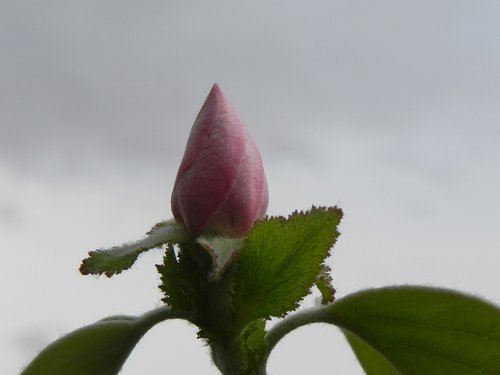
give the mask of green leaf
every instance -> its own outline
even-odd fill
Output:
[[[156,224],[147,234],[145,238],[141,240],[104,250],[98,250],[89,252],[89,256],[83,260],[79,270],[83,275],[92,274],[96,275],[100,274],[104,274],[109,277],[128,269],[134,264],[140,254],[148,250],[159,247],[170,242],[176,243],[184,240],[186,236],[185,229],[179,224],[172,220]]]
[[[294,329],[307,324],[318,322],[331,323],[342,329],[359,360],[368,375],[397,375],[445,374],[449,375],[500,374],[500,308],[479,298],[449,290],[434,288],[406,286],[402,287],[389,287],[362,291],[343,298],[328,306],[303,311],[286,318],[271,329],[266,336],[270,350],[285,335]]]
[[[282,217],[272,218],[257,222],[249,234],[237,262],[237,268],[234,280],[233,303],[236,327],[241,328],[253,320],[261,318],[267,319],[273,316],[283,316],[288,312],[297,308],[301,299],[307,295],[322,271],[324,261],[339,234],[336,229],[342,217],[342,211],[337,208],[314,207],[306,212],[295,212],[286,219]]]
[[[173,246],[169,244],[166,251],[163,264],[156,266],[159,273],[161,281],[160,288],[165,297],[161,300],[177,311],[192,311],[196,310],[197,302],[202,296],[199,291],[196,280],[196,274],[198,270],[196,263],[185,252],[181,252],[178,260]]]
[[[378,352],[354,334],[344,330],[343,332],[355,354],[367,375],[403,375],[400,371],[395,368],[389,361]]]
[[[378,353],[403,374],[451,374],[455,375],[488,374],[500,374],[500,308],[475,297],[448,290],[419,287],[393,287],[365,291],[346,297],[329,307],[330,321],[349,333],[353,334]],[[363,346],[354,341],[354,349],[363,366],[367,368],[373,364],[373,360],[363,355]],[[367,374],[393,374],[394,372],[371,371]]]
[[[173,313],[166,306],[152,311],[140,317],[118,316],[106,318],[91,325],[86,326],[62,337],[49,345],[22,371],[21,375],[117,375],[125,361],[135,346],[144,334],[156,324],[166,319],[181,318],[186,318],[179,313]]]
[[[232,288],[232,278],[233,274],[231,266],[218,280],[211,280],[209,276],[212,269],[212,260],[210,254],[198,243],[193,240],[178,244],[177,254],[172,245],[168,245],[163,264],[157,266],[161,279],[160,288],[165,296],[163,300],[176,311],[189,311],[192,315],[192,322],[196,324],[199,329],[198,335],[210,341],[227,340],[231,326],[231,305],[230,292]]]

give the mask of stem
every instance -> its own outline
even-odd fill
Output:
[[[331,310],[327,312],[330,305],[318,307],[307,309],[291,315],[285,318],[270,329],[265,336],[268,346],[266,354],[257,370],[256,375],[266,375],[267,361],[271,352],[279,341],[287,334],[296,329],[308,324],[326,322],[333,323],[333,319]]]
[[[190,313],[176,311],[172,311],[172,308],[169,306],[163,306],[156,309],[150,311],[146,313],[141,317],[140,316],[141,325],[150,328],[159,323],[169,319],[182,319],[190,321],[192,316]]]

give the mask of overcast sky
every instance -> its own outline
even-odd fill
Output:
[[[341,237],[330,260],[339,297],[363,288],[396,284],[423,284],[461,289],[500,303],[500,250],[500,2],[494,0],[344,1],[132,1],[0,1],[0,249],[0,291],[6,301],[1,309],[0,346],[0,373],[15,374],[47,343],[75,328],[115,313],[138,314],[158,306],[161,298],[154,264],[161,262],[161,250],[144,255],[132,270],[112,279],[79,276],[78,265],[89,250],[137,239],[156,222],[170,217],[170,191],[190,128],[213,82],[218,82],[245,121],[262,153],[270,188],[269,214],[284,214],[316,204],[341,206],[345,213]],[[196,341],[195,329],[179,322],[169,322],[155,328],[143,339],[121,373],[125,375],[160,373],[159,366],[167,366],[171,374],[217,374],[201,342]],[[309,369],[320,373],[363,374],[337,329],[318,326],[297,331],[275,349],[270,362],[269,374],[302,374]]]

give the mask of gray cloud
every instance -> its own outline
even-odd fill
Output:
[[[41,153],[52,153],[83,162],[93,153],[121,159],[142,157],[154,161],[178,154],[196,112],[213,81],[220,81],[258,137],[265,137],[292,130],[300,139],[306,130],[335,126],[341,131],[402,131],[418,125],[421,117],[438,108],[452,109],[458,103],[471,103],[471,112],[479,104],[489,107],[496,105],[492,99],[500,96],[500,55],[498,51],[498,3],[478,2],[471,11],[467,2],[433,2],[403,3],[391,1],[369,2],[314,1],[306,6],[281,2],[236,4],[196,2],[190,6],[149,1],[140,4],[110,2],[55,3],[11,2],[2,13],[0,40],[2,46],[0,155],[11,160],[24,159],[36,162]]]

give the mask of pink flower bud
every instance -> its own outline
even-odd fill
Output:
[[[183,223],[194,237],[204,233],[211,233],[237,237],[242,236],[247,233],[256,221],[265,215],[268,203],[268,189],[260,154],[247,129],[217,84],[214,84],[195,121],[190,133],[184,155],[177,174],[171,198],[172,211],[176,220]]]

